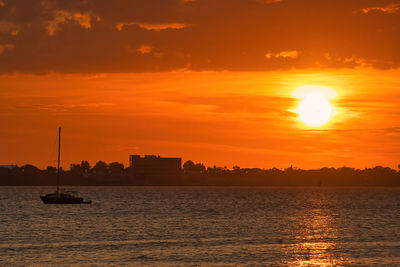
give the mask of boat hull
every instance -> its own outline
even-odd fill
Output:
[[[81,198],[58,198],[42,196],[40,197],[44,204],[91,204],[92,202],[91,200],[87,201],[85,201]]]

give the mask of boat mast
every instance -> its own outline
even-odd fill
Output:
[[[58,149],[58,160],[57,177],[57,193],[59,192],[60,176],[60,155],[61,139],[61,127],[59,127]]]

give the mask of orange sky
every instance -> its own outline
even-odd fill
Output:
[[[56,154],[57,126],[63,126],[62,165],[88,160],[93,164],[99,160],[128,163],[128,154],[159,154],[163,156],[177,156],[210,165],[271,168],[294,166],[308,168],[349,166],[362,168],[378,165],[397,167],[400,158],[400,1],[372,0],[305,1],[295,0],[162,0],[71,1],[47,0],[27,5],[26,1],[0,0],[0,164],[32,164],[42,167],[55,164]],[[300,122],[295,111],[299,101],[292,93],[296,88],[305,85],[327,86],[337,92],[337,97],[331,101],[336,111],[333,119],[322,127],[312,129]]]
[[[164,73],[83,75],[77,74],[23,75],[2,75],[1,80],[1,117],[0,144],[2,151],[0,158],[1,163],[31,163],[44,166],[54,163],[56,152],[57,125],[63,125],[63,165],[86,159],[93,163],[98,160],[128,162],[128,154],[159,154],[167,156],[177,156],[216,165],[252,167],[286,167],[292,165],[307,168],[325,166],[347,166],[362,167],[380,164],[395,167],[400,157],[400,115],[398,103],[400,96],[400,70],[380,71],[368,69],[328,70],[249,72],[193,72],[184,70]],[[338,97],[332,101],[338,112],[331,122],[320,128],[312,130],[299,121],[294,111],[299,101],[291,93],[300,85],[314,84],[327,86],[337,91]]]

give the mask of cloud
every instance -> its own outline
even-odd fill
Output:
[[[298,57],[299,56],[299,52],[295,50],[291,50],[293,51],[284,51],[277,53],[268,53],[264,56],[268,59],[275,58],[291,58],[293,59]]]
[[[102,102],[98,102],[100,103],[93,103],[71,104],[62,103],[52,104],[40,104],[28,105],[30,104],[23,106],[26,108],[33,108],[39,110],[44,110],[54,112],[68,112],[72,110],[88,111],[89,110],[100,109],[110,107],[116,105],[112,103]]]
[[[8,21],[0,21],[0,32],[8,33],[15,36],[19,34],[20,28],[16,23]]]
[[[116,25],[116,28],[120,31],[124,29],[124,27],[129,27],[127,26],[135,25],[139,27],[140,28],[148,30],[160,31],[170,29],[182,29],[189,26],[188,24],[180,23],[173,23],[155,24],[149,23],[129,22],[121,22]]]
[[[362,58],[354,56],[342,57],[338,56],[338,57],[330,55],[329,53],[325,53],[324,56],[326,60],[332,64],[340,65],[350,67],[357,67],[355,66],[364,67],[371,67],[373,63],[372,61],[369,61],[364,58]]]
[[[195,71],[261,71],[314,68],[345,68],[368,67],[379,69],[400,68],[400,38],[399,29],[393,26],[400,17],[399,6],[388,0],[381,0],[382,7],[365,7],[365,0],[337,0],[334,5],[322,0],[292,0],[278,1],[256,0],[210,0],[194,1],[170,0],[98,0],[40,1],[20,0],[16,1],[2,1],[6,4],[0,8],[0,32],[2,43],[14,45],[13,52],[0,54],[0,73],[46,73],[51,72],[72,73],[143,72],[173,71],[184,68]],[[139,49],[142,44],[150,45],[154,50]],[[376,10],[373,16],[364,16],[363,9],[368,13]],[[389,17],[386,12],[394,12]]]
[[[184,105],[191,105],[201,107],[205,110],[215,113],[226,114],[251,114],[252,119],[257,114],[262,116],[263,115],[272,113],[280,116],[289,117],[298,116],[292,112],[288,111],[293,104],[294,98],[268,96],[245,94],[229,94],[231,95],[213,96],[215,97],[205,96],[181,96],[177,95],[164,98],[165,101],[183,104]]]
[[[0,44],[0,55],[4,53],[5,50],[9,49],[13,49],[14,47],[14,45],[10,44]]]
[[[78,24],[82,27],[86,29],[92,28],[91,27],[91,15],[77,12],[72,12],[65,10],[58,10],[54,11],[54,16],[52,20],[47,21],[46,29],[49,35],[53,37],[54,33],[60,30],[61,26],[69,22],[73,22]],[[97,20],[99,20],[99,17],[97,17]]]
[[[148,54],[152,52],[153,52],[154,48],[152,46],[144,44],[141,44],[137,49],[137,50],[139,53],[145,55],[143,54]]]
[[[147,44],[142,44],[138,46],[136,50],[134,50],[134,53],[135,52],[141,55],[151,55],[154,57],[161,57],[165,55],[165,53],[161,51],[157,50],[152,46]],[[133,51],[133,49],[131,47],[127,46],[126,49],[129,51],[133,52]]]
[[[338,128],[326,129],[304,129],[304,131],[309,132],[330,132],[349,133],[355,133],[359,134],[360,132],[365,133],[381,134],[390,133],[395,134],[400,133],[400,127],[388,127],[386,128],[352,128],[342,129]]]
[[[395,13],[399,11],[400,9],[400,3],[390,3],[384,6],[378,6],[363,8],[360,10],[365,14],[373,11],[377,11],[387,13]]]
[[[266,3],[269,4],[281,2],[284,0],[259,0],[264,2]]]

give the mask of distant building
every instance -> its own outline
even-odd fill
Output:
[[[139,155],[130,155],[130,163],[132,178],[136,181],[140,181],[144,184],[160,184],[167,183],[171,184],[172,181],[179,181],[181,174],[181,170],[182,158],[168,158],[152,155],[145,155],[143,158]]]

